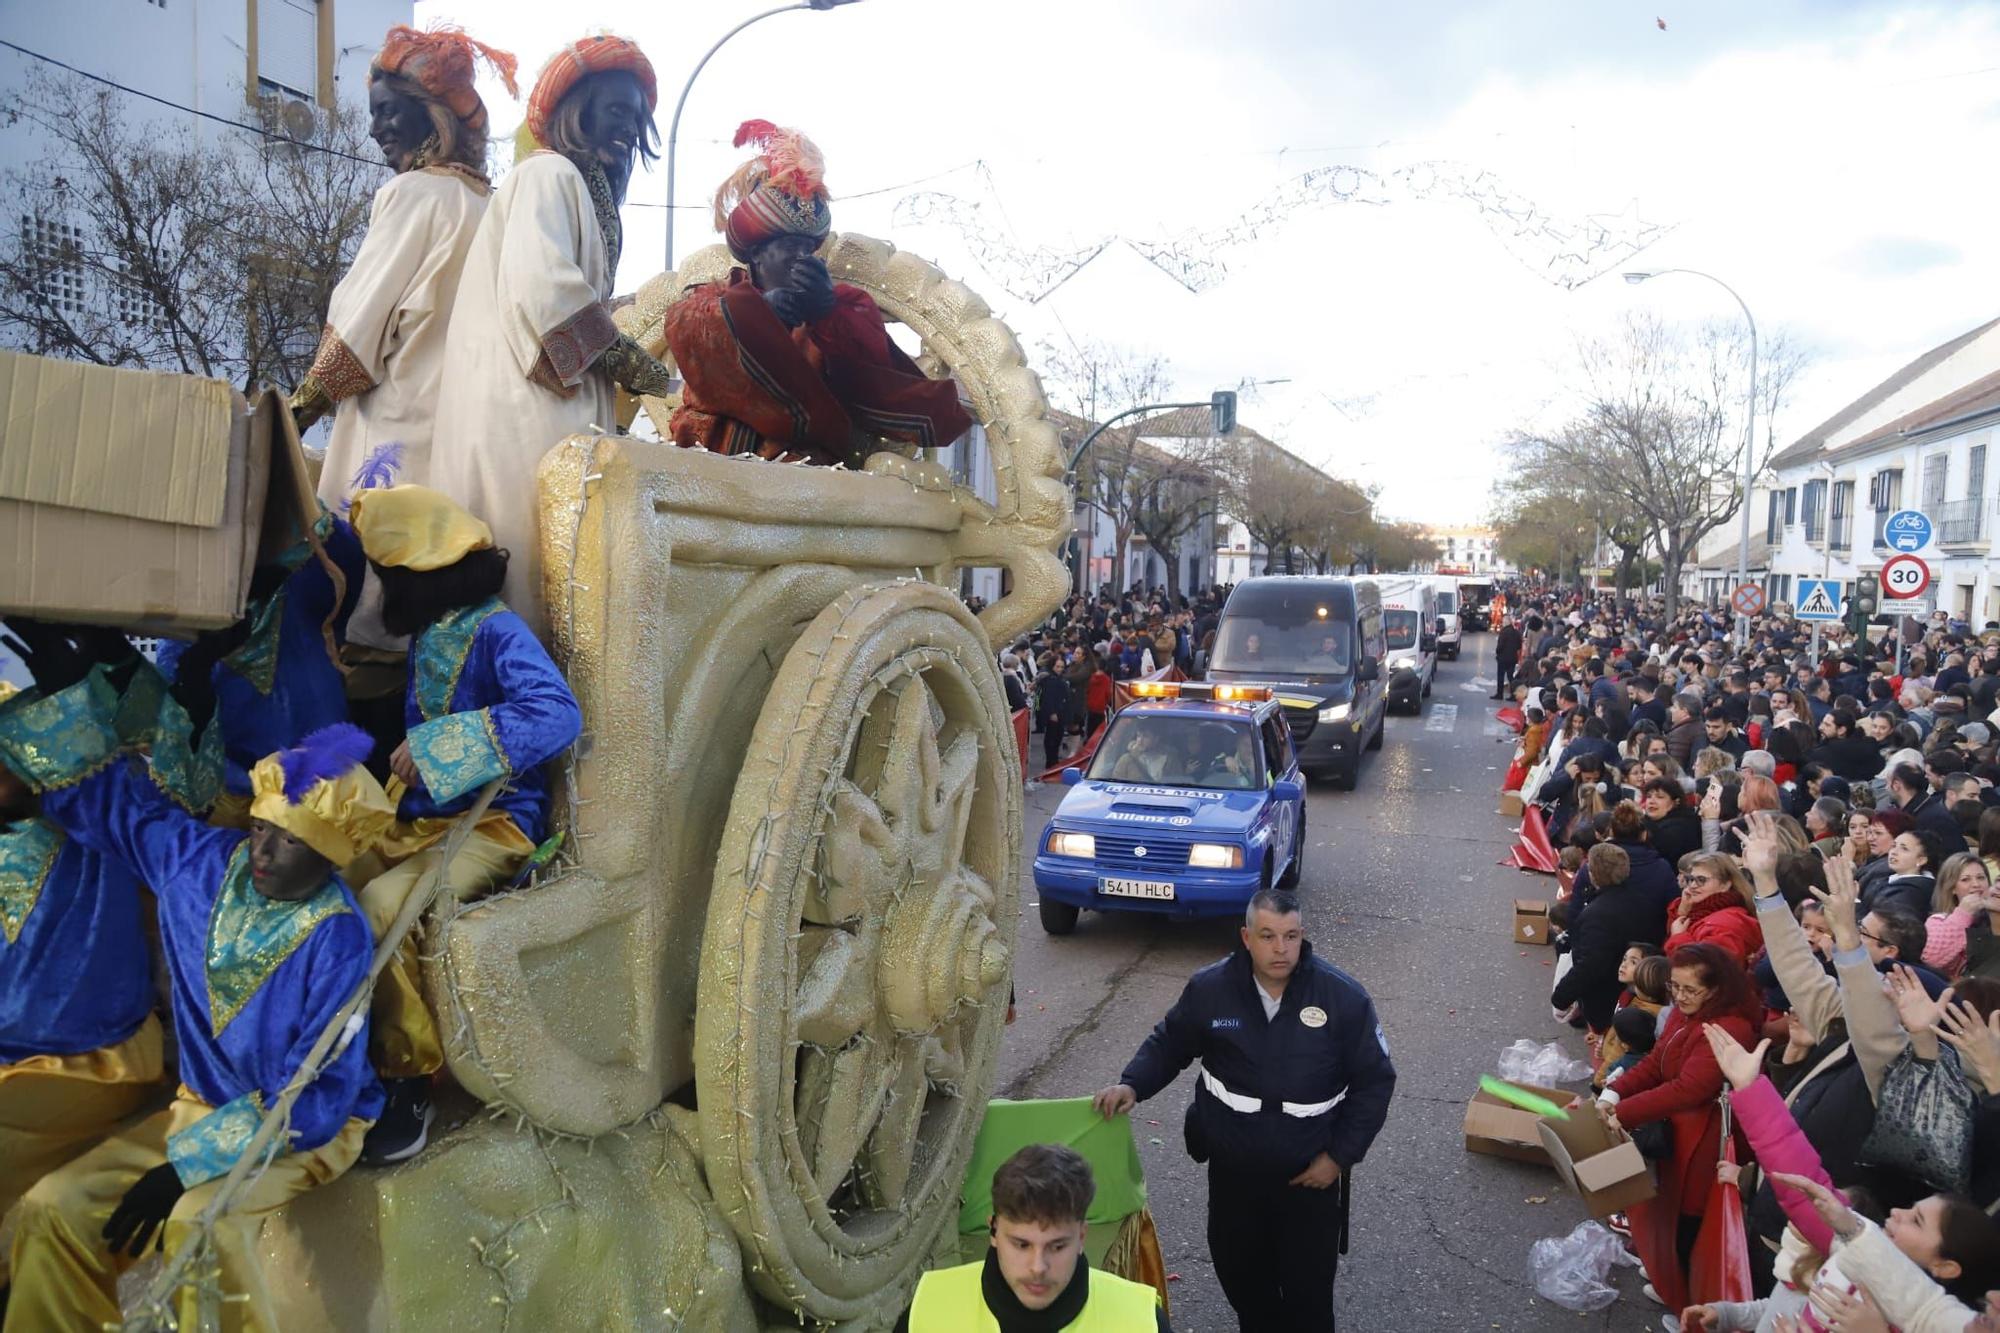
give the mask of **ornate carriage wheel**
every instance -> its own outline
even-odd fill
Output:
[[[820,614],[786,657],[763,709],[732,800],[707,917],[696,1023],[696,1071],[706,1172],[717,1201],[754,1257],[752,1280],[764,1295],[810,1317],[831,1322],[892,1313],[952,1216],[990,1084],[1002,1027],[1017,917],[1020,778],[1011,728],[986,638],[961,603],[941,588],[913,581],[847,592]]]

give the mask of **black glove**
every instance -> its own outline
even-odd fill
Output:
[[[245,641],[251,629],[251,619],[246,617],[226,629],[206,632],[198,636],[176,665],[175,677],[169,687],[169,693],[189,715],[192,729],[189,741],[190,747],[197,747],[217,704],[212,680],[216,664]]]
[[[833,311],[836,301],[834,285],[825,263],[816,256],[808,256],[793,267],[791,288],[797,295],[806,322],[814,322],[824,318]]]
[[[122,1250],[130,1257],[139,1257],[156,1232],[160,1230],[160,1245],[164,1244],[163,1225],[186,1189],[171,1163],[163,1163],[144,1174],[127,1192],[100,1232],[114,1253]]]
[[[22,661],[43,694],[53,695],[83,680],[90,670],[92,658],[74,646],[66,629],[26,617],[14,616],[5,621],[9,633],[0,639]]]
[[[773,313],[789,328],[795,328],[807,321],[799,294],[788,287],[765,292],[764,296]]]

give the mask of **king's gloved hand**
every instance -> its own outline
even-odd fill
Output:
[[[162,1163],[145,1174],[129,1189],[103,1228],[101,1234],[114,1253],[122,1250],[129,1256],[137,1258],[166,1221],[186,1188],[171,1163]]]

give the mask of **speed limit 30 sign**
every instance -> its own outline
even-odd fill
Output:
[[[1882,589],[1886,597],[1896,599],[1909,599],[1921,596],[1931,585],[1931,572],[1926,562],[1914,555],[1904,554],[1892,557],[1884,563],[1880,576]]]

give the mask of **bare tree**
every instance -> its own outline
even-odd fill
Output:
[[[1364,525],[1372,499],[1349,483],[1334,479],[1256,432],[1239,429],[1228,457],[1228,510],[1245,528],[1254,543],[1267,551],[1267,567],[1295,573],[1297,555],[1311,560],[1322,572],[1349,558],[1349,547]]]
[[[227,379],[248,390],[262,383],[295,384],[309,364],[330,294],[365,231],[372,192],[386,177],[386,167],[376,166],[357,111],[320,112],[282,128],[275,104],[252,110],[267,133],[223,129],[201,142],[189,125],[129,118],[125,95],[76,76],[37,73],[0,101],[0,122],[34,126],[46,142],[43,157],[4,176],[18,202],[18,226],[0,235],[0,335],[27,351],[108,365],[168,370]]]
[[[1703,537],[1734,517],[1745,500],[1740,480],[1746,447],[1753,449],[1753,469],[1774,450],[1778,417],[1804,359],[1782,335],[1772,341],[1759,365],[1761,437],[1750,439],[1742,415],[1748,353],[1742,331],[1733,325],[1708,326],[1690,334],[1644,314],[1629,316],[1616,336],[1585,343],[1580,349],[1582,404],[1577,414],[1554,432],[1519,431],[1511,442],[1515,449],[1540,457],[1543,465],[1586,479],[1600,494],[1617,498],[1660,544],[1669,617],[1676,612],[1681,571]]]
[[[1136,407],[1169,400],[1173,392],[1170,364],[1156,355],[1132,353],[1092,339],[1080,344],[1061,345],[1045,342],[1042,346],[1042,375],[1058,405],[1074,417],[1066,426],[1066,446],[1073,449],[1102,419]],[[1139,531],[1139,514],[1147,506],[1146,485],[1151,456],[1159,452],[1141,442],[1142,423],[1130,423],[1103,431],[1079,465],[1076,492],[1109,517],[1114,533],[1116,591],[1125,590],[1127,555],[1133,535]]]

